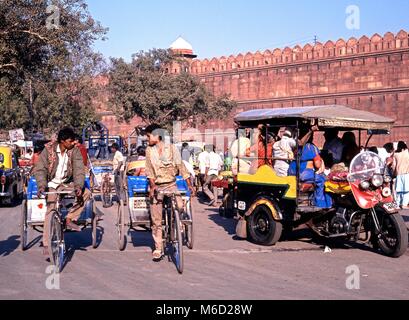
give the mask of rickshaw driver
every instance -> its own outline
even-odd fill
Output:
[[[76,201],[70,211],[66,219],[66,225],[69,230],[80,232],[81,228],[73,222],[78,220],[84,208],[86,203],[91,197],[90,191],[86,189],[83,191],[85,180],[85,168],[82,156],[80,150],[76,147],[74,142],[76,138],[74,131],[70,128],[64,128],[58,134],[57,142],[52,142],[46,145],[37,162],[34,169],[34,175],[37,181],[38,189],[38,196],[41,197],[48,187],[48,192],[71,190],[75,190]],[[47,195],[47,210],[44,223],[43,244],[43,254],[48,256],[48,250],[50,214],[55,208],[58,195],[54,194]]]
[[[149,195],[151,204],[152,234],[154,240],[155,248],[153,252],[153,261],[157,262],[161,260],[163,256],[162,249],[162,214],[163,198],[158,193],[161,191],[179,192],[175,181],[178,174],[186,181],[192,196],[196,196],[190,181],[190,175],[182,161],[181,156],[177,148],[172,144],[166,144],[161,137],[162,130],[160,126],[153,124],[146,128],[146,132],[148,140],[149,146],[146,151],[146,175],[150,184],[150,188]],[[178,209],[183,214],[184,209],[182,197],[177,196],[176,199]]]

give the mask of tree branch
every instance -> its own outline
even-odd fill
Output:
[[[6,35],[13,32],[18,33],[23,33],[31,35],[38,38],[39,39],[45,42],[49,42],[49,39],[46,37],[45,37],[38,33],[28,30],[14,30],[10,31],[6,31],[0,32],[1,35]]]
[[[11,68],[17,69],[16,64],[17,63],[8,63],[10,64],[6,64],[0,65],[0,69]]]

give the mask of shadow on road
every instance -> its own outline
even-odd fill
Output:
[[[88,227],[79,233],[73,232],[69,232],[65,233],[64,237],[66,245],[66,253],[63,270],[67,264],[71,261],[74,256],[76,251],[84,251],[95,250],[92,247],[92,228]],[[97,247],[101,244],[103,237],[105,231],[103,227],[99,226],[97,228]]]
[[[206,208],[205,211],[209,212],[209,219],[218,225],[224,228],[224,230],[229,234],[227,235],[235,236],[236,234],[236,221],[233,219],[226,218],[220,216],[218,208]]]
[[[6,240],[0,241],[0,257],[4,257],[8,256],[16,250],[19,246],[20,245],[19,236],[11,236]]]
[[[142,247],[146,247],[152,249],[150,250],[154,250],[154,245],[151,232],[146,230],[136,231],[132,230],[131,232],[130,230],[130,235],[132,244],[135,248]]]

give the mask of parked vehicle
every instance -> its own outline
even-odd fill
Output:
[[[0,204],[9,204],[16,203],[20,199],[22,199],[24,191],[24,179],[21,167],[19,167],[17,155],[10,146],[0,146]]]

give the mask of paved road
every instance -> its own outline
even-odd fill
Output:
[[[99,232],[102,242],[97,250],[91,249],[91,235],[89,231],[78,234],[70,234],[66,237],[70,258],[59,280],[60,290],[47,290],[46,285],[48,275],[45,270],[49,265],[42,256],[38,243],[24,254],[19,248],[19,220],[20,208],[0,208],[0,299],[173,299],[181,300],[188,299],[251,299],[409,299],[409,252],[400,259],[390,259],[368,250],[360,250],[356,248],[337,248],[326,254],[320,245],[299,237],[270,248],[262,247],[234,239],[234,221],[219,217],[217,212],[196,202],[196,249],[185,253],[185,272],[181,277],[176,271],[174,265],[166,261],[158,264],[151,261],[151,238],[149,234],[132,232],[125,252],[119,252],[116,248],[114,221],[115,210],[106,210]],[[360,269],[360,290],[347,290],[346,285],[346,267],[356,264]],[[33,240],[38,235],[32,234]]]

